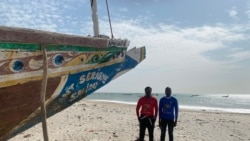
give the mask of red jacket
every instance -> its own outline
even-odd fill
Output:
[[[158,112],[158,106],[157,99],[153,97],[149,97],[143,96],[145,97],[141,97],[138,101],[136,108],[136,113],[138,118],[142,115],[146,115],[147,117],[154,116],[156,119]]]

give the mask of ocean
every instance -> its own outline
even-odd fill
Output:
[[[227,112],[240,113],[250,113],[250,94],[194,94],[173,94],[178,100],[180,109],[200,110],[209,111]],[[101,101],[117,103],[129,104],[136,105],[138,99],[145,95],[142,93],[103,93],[97,92],[99,93],[94,93],[86,97],[85,99],[90,100]],[[164,94],[153,94],[158,100],[162,97],[166,95]]]

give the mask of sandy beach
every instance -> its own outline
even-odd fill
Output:
[[[135,112],[135,105],[131,105],[102,102],[81,100],[81,101],[73,105],[69,108],[47,119],[47,122],[50,141],[133,141],[138,138],[139,128]],[[176,141],[250,141],[250,114],[227,113],[215,112],[185,110],[181,109],[178,124],[174,131],[174,137]],[[43,141],[43,136],[41,123],[10,139],[9,141]],[[160,130],[158,126],[158,120],[157,120],[154,134],[155,136],[155,141],[159,141],[160,135]],[[148,141],[148,136],[146,133],[145,140]],[[167,136],[165,140],[169,140]]]

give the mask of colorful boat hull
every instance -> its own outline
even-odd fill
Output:
[[[41,121],[40,95],[43,78],[44,63],[43,62],[44,55],[42,52],[42,47],[46,48],[47,66],[48,77],[45,100],[46,104],[47,116],[49,117],[61,111],[107,84],[111,81],[123,74],[132,69],[145,58],[145,47],[131,49],[127,52],[128,40],[123,40],[83,37],[54,33],[28,29],[16,28],[0,27],[0,114],[0,140],[6,140],[27,129]]]

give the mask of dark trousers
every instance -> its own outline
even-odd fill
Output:
[[[146,127],[148,129],[149,137],[149,141],[153,141],[154,135],[154,129],[155,119],[153,118],[147,118],[149,117],[138,120],[140,121],[140,130],[139,137],[139,141],[144,141]]]
[[[166,130],[167,126],[168,128],[169,141],[173,141],[173,134],[174,124],[174,120],[166,120],[162,119],[160,124],[161,128],[161,140],[159,141],[165,141]]]

